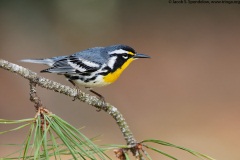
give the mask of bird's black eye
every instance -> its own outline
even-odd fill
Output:
[[[126,59],[128,58],[128,54],[122,54],[122,56],[125,60]]]

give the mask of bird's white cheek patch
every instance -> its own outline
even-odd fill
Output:
[[[113,68],[113,67],[116,61],[117,57],[118,56],[113,56],[115,57],[111,57],[108,63],[108,65],[112,70]]]

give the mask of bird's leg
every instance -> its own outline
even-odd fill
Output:
[[[105,101],[105,99],[102,95],[91,89],[88,90],[93,93],[99,97],[101,101],[102,100],[104,103]]]
[[[99,98],[102,102],[101,108],[100,108],[96,111],[101,111],[102,108],[105,107],[105,98],[100,94],[93,90],[91,89],[93,88],[88,87],[84,87],[87,89],[91,92],[98,96]],[[74,85],[77,90],[77,95],[73,97],[75,98],[73,100],[74,102],[77,98],[80,92],[80,90],[71,79],[68,79],[68,81]]]
[[[75,84],[72,80],[68,79],[68,80],[72,85],[73,83],[73,85],[77,90],[77,92],[76,97],[75,95],[72,101],[75,101],[77,98],[80,92],[80,90]]]
[[[99,98],[103,103],[101,107],[103,108],[104,106],[105,108],[105,98],[100,94],[93,90],[91,89],[93,88],[88,87],[84,87],[87,89],[91,92],[99,97]],[[100,107],[97,111],[101,111],[101,109]]]

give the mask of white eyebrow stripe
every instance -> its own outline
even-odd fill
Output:
[[[115,50],[111,52],[108,53],[110,54],[119,54],[128,53],[128,51],[121,49],[117,50]]]

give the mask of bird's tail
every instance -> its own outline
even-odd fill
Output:
[[[50,66],[50,67],[53,66],[54,63],[59,60],[67,56],[59,56],[57,57],[42,59],[25,59],[21,60],[21,62],[34,63],[40,64],[44,64]]]
[[[50,66],[52,66],[54,62],[53,60],[49,59],[24,59],[22,60],[21,61],[21,62],[34,63],[40,64],[44,64]]]

